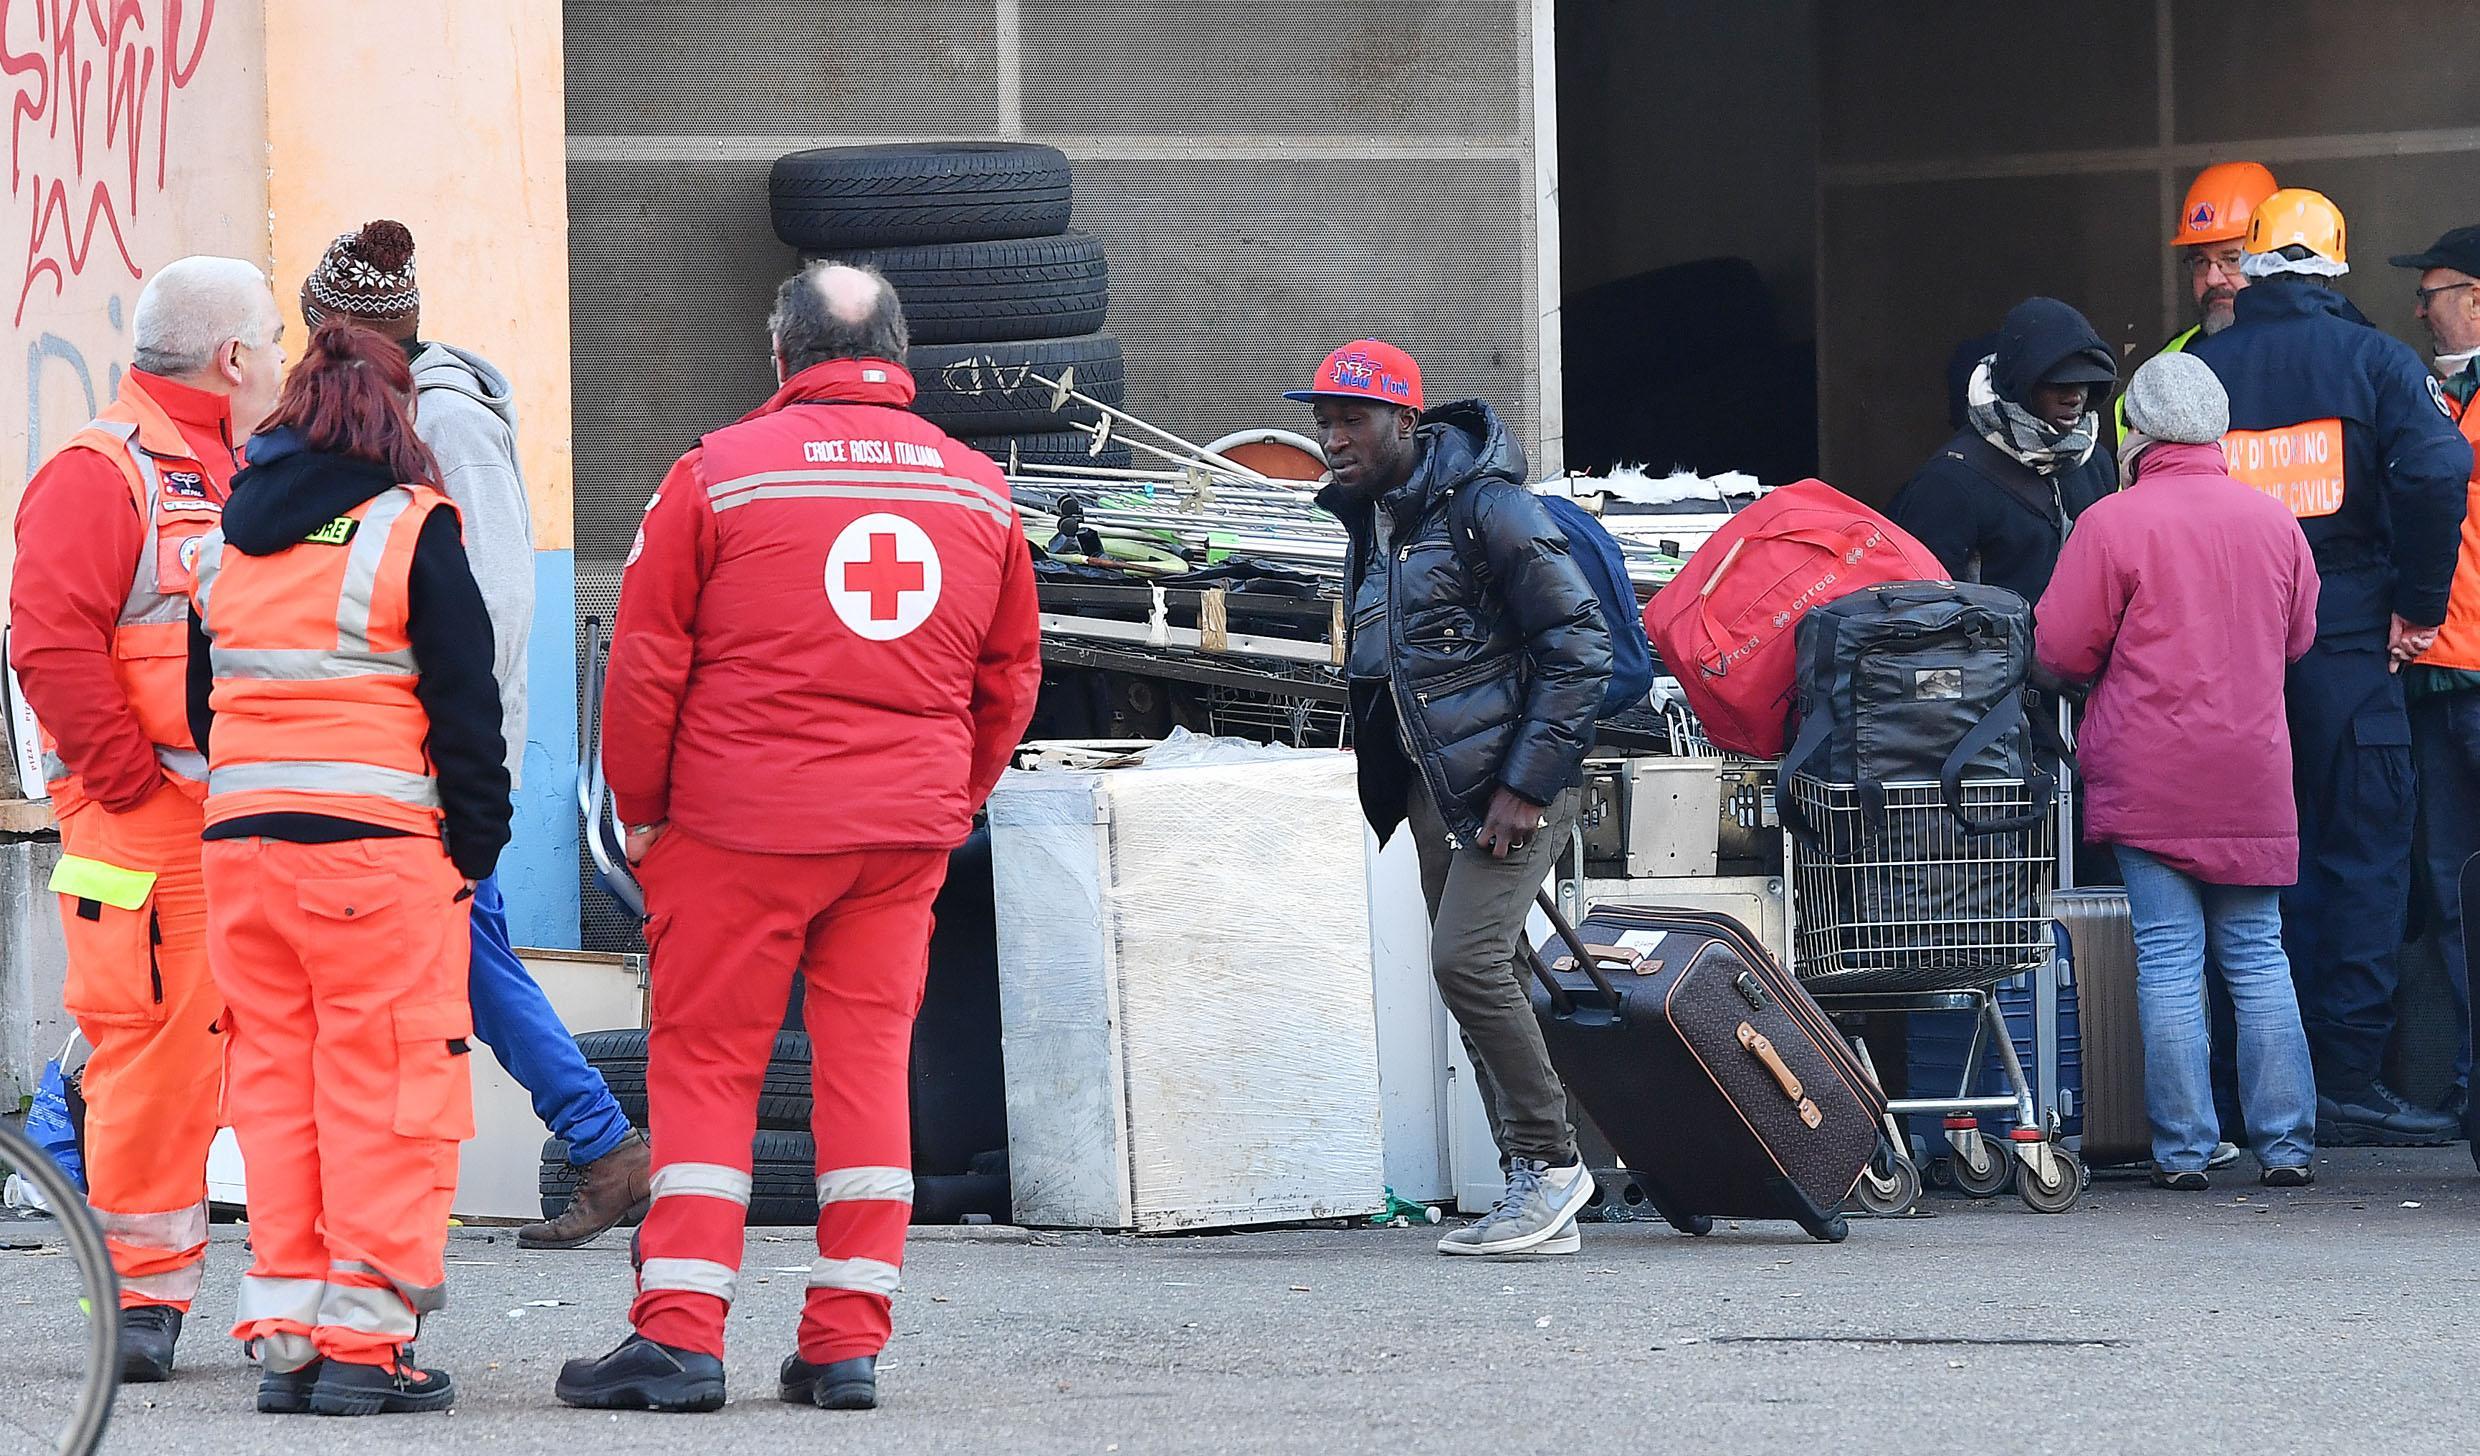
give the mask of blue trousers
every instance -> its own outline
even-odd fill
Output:
[[[2473,1061],[2469,985],[2460,883],[2464,863],[2480,850],[2480,692],[2460,692],[2425,698],[2413,706],[2411,716],[2421,802],[2421,824],[2432,899],[2459,1032],[2454,1085],[2468,1088]]]
[[[610,1153],[629,1137],[631,1126],[600,1074],[587,1063],[571,1035],[512,948],[503,897],[494,875],[478,883],[472,902],[472,948],[469,990],[475,1034],[529,1094],[535,1113],[555,1135],[569,1144],[571,1162],[581,1167]]]
[[[2383,644],[2335,646],[2321,641],[2289,673],[2286,702],[2294,752],[2294,778],[2301,833],[2300,880],[2282,896],[2284,937],[2321,1093],[2340,1101],[2359,1095],[2380,1075],[2395,1022],[2393,1006],[2411,888],[2411,830],[2417,806],[2410,729],[2401,677],[2388,672]]]
[[[2236,1055],[2249,1140],[2264,1167],[2306,1166],[2313,1156],[2316,1088],[2281,933],[2276,889],[2203,883],[2129,845],[2115,849],[2127,889],[2138,960],[2137,987],[2154,1162],[2162,1172],[2202,1171],[2221,1134],[2208,1073],[2209,1041],[2203,991],[2211,979],[2226,984],[2234,1007]]]

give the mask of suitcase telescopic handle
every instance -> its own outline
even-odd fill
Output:
[[[1567,946],[1569,954],[1602,996],[1612,1017],[1620,1015],[1622,1003],[1616,989],[1603,972],[1597,956],[1563,915],[1546,891],[1537,891],[1536,902],[1553,927],[1554,934]],[[1576,1009],[1573,998],[1557,981],[1528,938],[1519,932],[1535,975],[1545,987],[1555,1010],[1562,1016],[1572,1015]]]

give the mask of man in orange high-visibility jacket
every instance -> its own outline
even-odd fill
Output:
[[[206,1158],[217,1126],[222,1004],[207,974],[200,841],[204,770],[184,716],[184,658],[188,589],[202,539],[217,525],[236,465],[236,448],[272,405],[282,368],[281,318],[262,273],[241,260],[191,256],[164,266],[140,292],[131,323],[136,355],[111,404],[66,443],[30,481],[16,516],[17,563],[10,594],[11,662],[45,731],[46,772],[64,850],[50,886],[60,894],[69,962],[64,1001],[93,1047],[84,1082],[89,1200],[103,1225],[122,1284],[122,1378],[149,1382],[168,1378],[183,1315],[198,1290],[207,1235]]]

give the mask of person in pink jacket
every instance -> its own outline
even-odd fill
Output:
[[[2232,995],[2243,1118],[2267,1186],[2296,1187],[2312,1182],[2316,1087],[2281,931],[2278,891],[2298,878],[2299,841],[2284,693],[2285,669],[2313,645],[2318,578],[2303,531],[2283,504],[2231,479],[2219,443],[2228,426],[2228,395],[2210,367],[2188,354],[2162,354],[2137,370],[2124,397],[2130,431],[2120,457],[2127,488],[2089,507],[2070,534],[2037,612],[2036,651],[2042,665],[2069,683],[2093,683],[2077,751],[2086,793],[2086,840],[2114,847],[2127,887],[2134,933],[2156,1185],[2185,1191],[2207,1188],[2206,1161],[2221,1134],[2211,1093],[2204,989],[2207,952]]]

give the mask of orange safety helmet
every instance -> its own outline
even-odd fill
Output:
[[[2171,243],[2174,247],[2230,241],[2244,237],[2254,211],[2278,190],[2276,180],[2267,168],[2256,162],[2226,162],[2213,165],[2198,174],[2187,193]]]
[[[2322,193],[2302,188],[2286,188],[2275,192],[2256,208],[2247,227],[2244,246],[2249,254],[2271,253],[2292,245],[2303,245],[2313,254],[2335,264],[2347,264],[2344,218],[2336,205]]]

